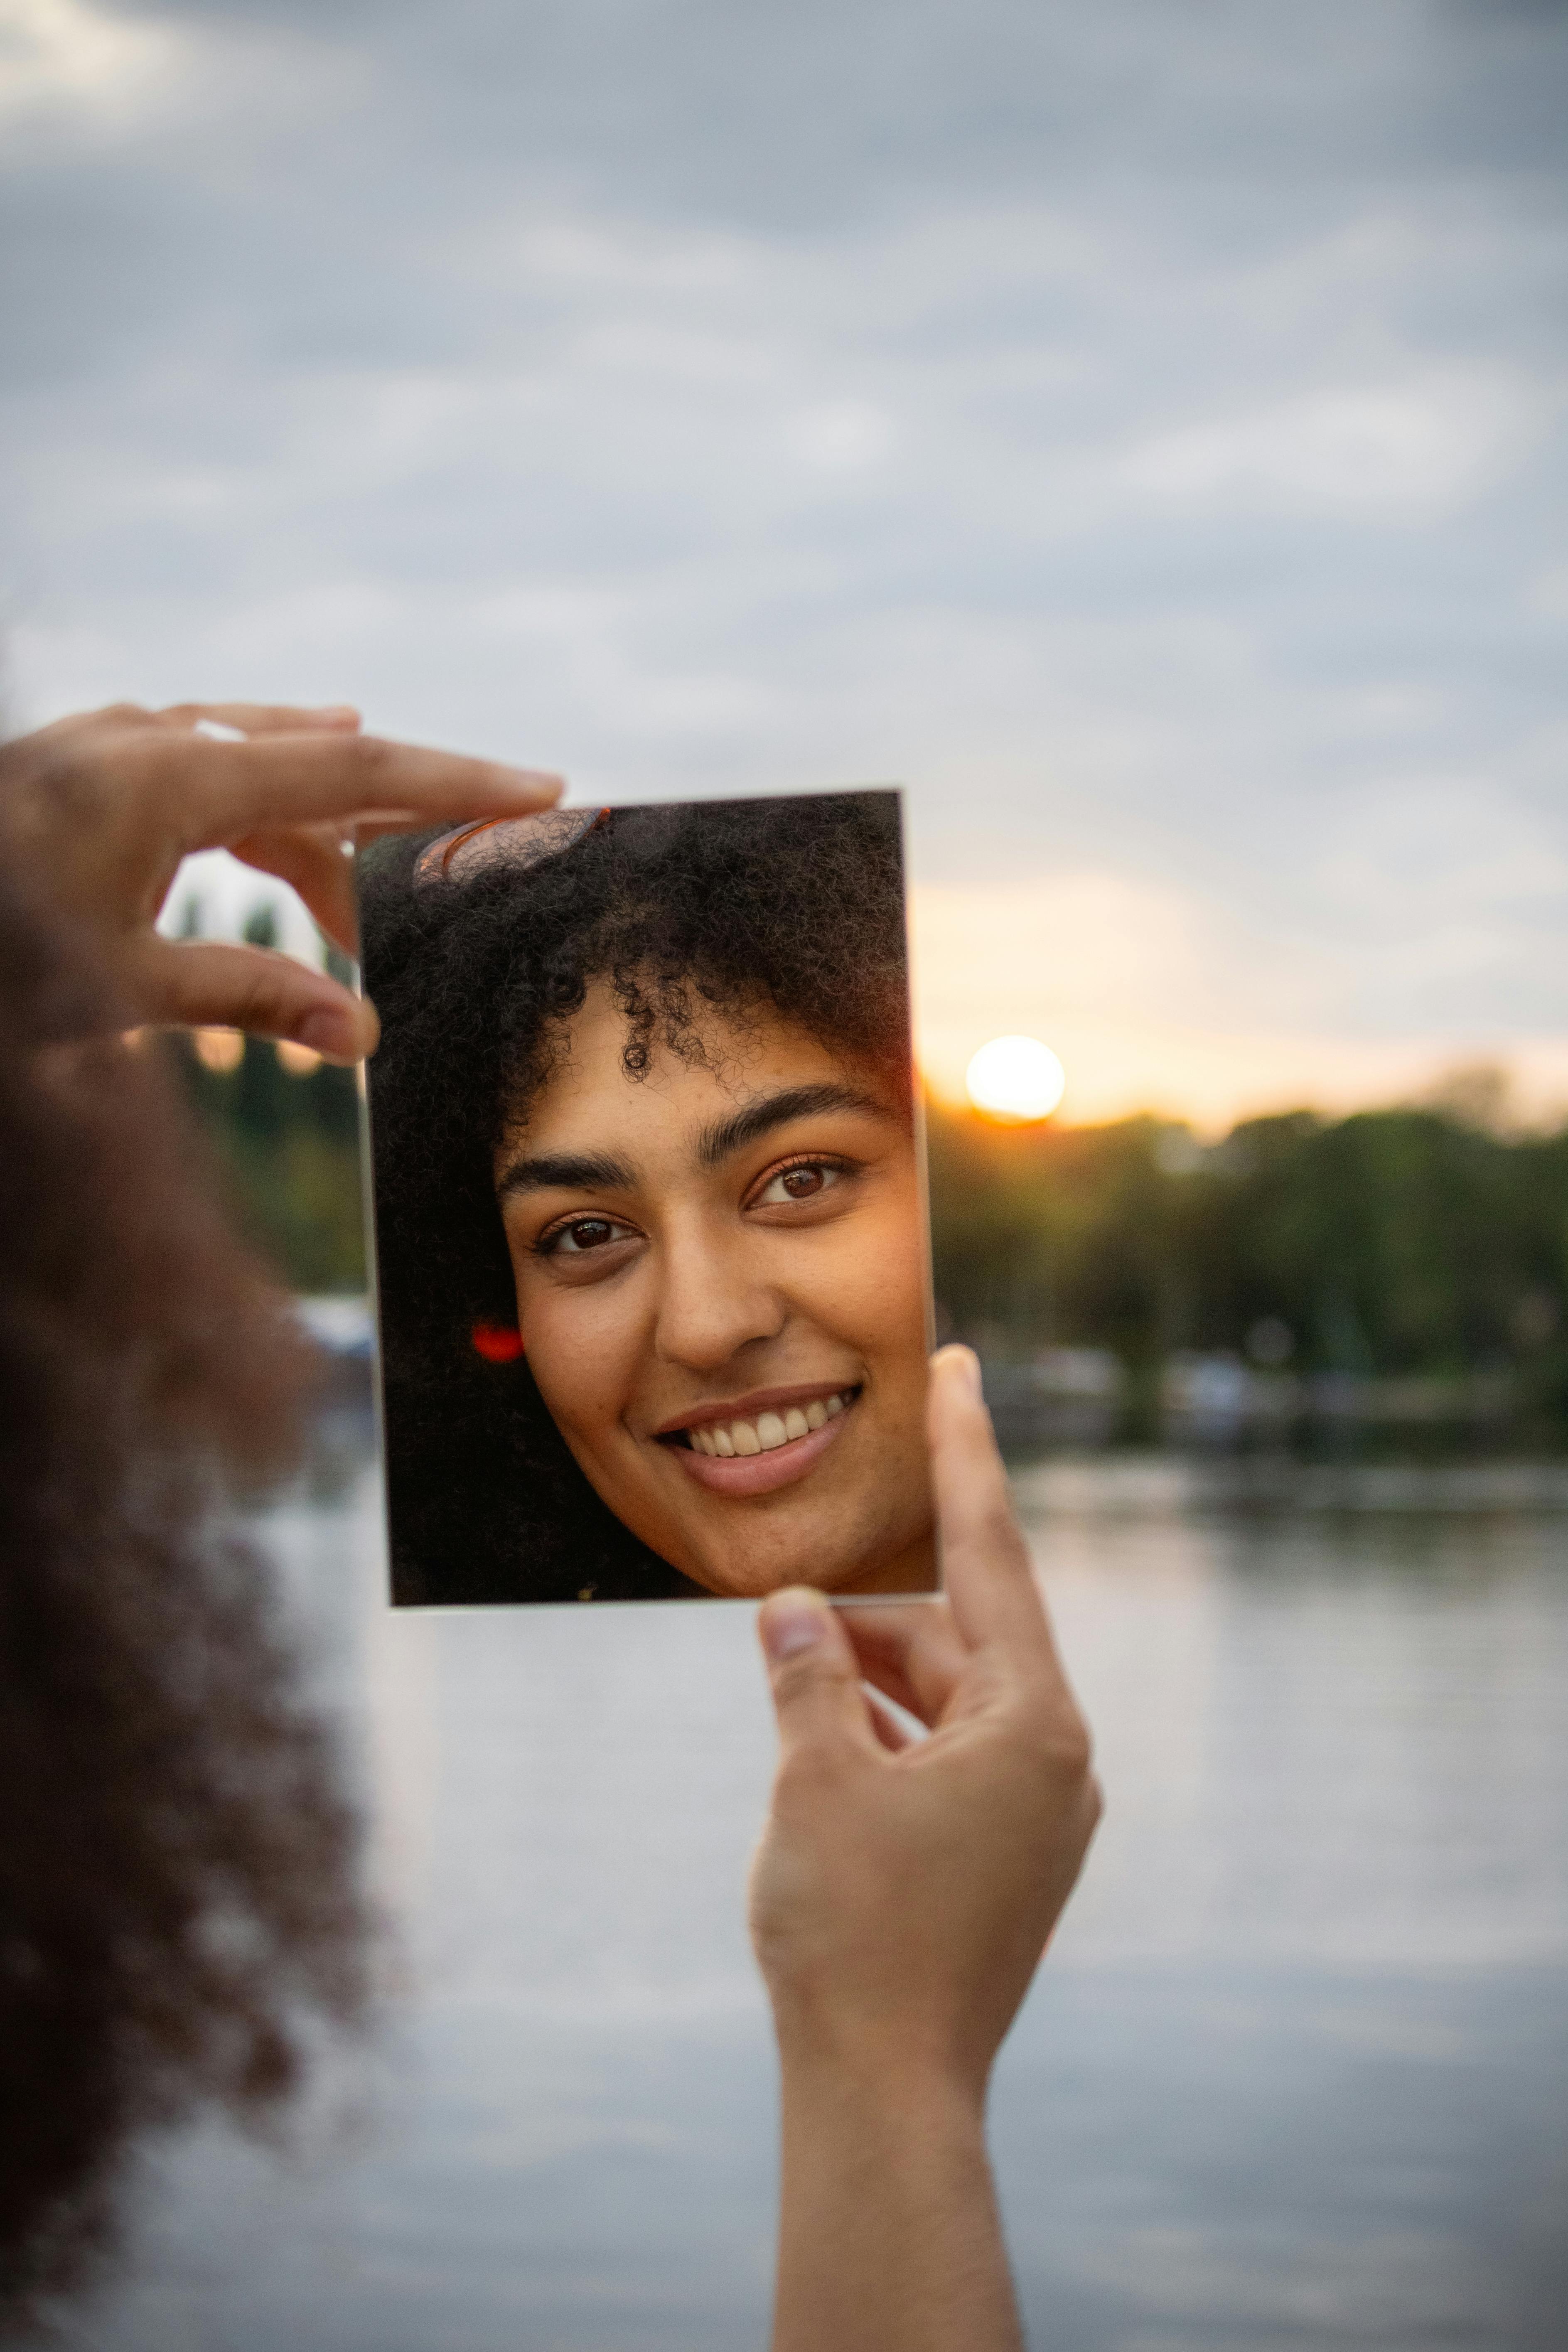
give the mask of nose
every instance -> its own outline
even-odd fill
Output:
[[[788,1316],[787,1304],[776,1288],[764,1279],[744,1232],[721,1230],[696,1217],[664,1234],[660,1259],[660,1284],[655,1327],[655,1347],[661,1359],[702,1374],[719,1373],[751,1349],[761,1349],[781,1335]]]

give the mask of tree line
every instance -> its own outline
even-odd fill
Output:
[[[216,1144],[231,1206],[242,1230],[292,1288],[305,1294],[363,1292],[366,1285],[361,1192],[357,1073],[321,1063],[289,1069],[269,1040],[233,1038],[226,1049],[211,1033],[170,1033],[163,1041],[183,1087]]]
[[[1047,1346],[1104,1346],[1134,1372],[1183,1350],[1223,1351],[1304,1373],[1443,1375],[1509,1368],[1525,1374],[1541,1398],[1568,1403],[1568,1134],[1500,1134],[1456,1109],[1393,1107],[1331,1119],[1307,1109],[1240,1122],[1221,1142],[1203,1146],[1186,1129],[1142,1116],[1096,1128],[1005,1129],[932,1103],[927,1108],[933,1250],[939,1303],[946,1327],[1005,1356]]]
[[[1097,1127],[1005,1128],[931,1101],[926,1109],[934,1267],[942,1328],[1005,1360],[1051,1348],[1105,1348],[1134,1376],[1184,1351],[1225,1351],[1272,1369],[1393,1377],[1511,1370],[1541,1403],[1568,1413],[1568,1133],[1502,1134],[1454,1108],[1389,1108],[1333,1119],[1308,1110],[1242,1121],[1220,1142],[1203,1144],[1183,1127],[1145,1116]],[[303,1292],[363,1287],[357,1076],[326,1066],[288,1069],[270,1043],[234,1040],[232,1067],[208,1067],[198,1039],[171,1037],[166,1046],[224,1160],[240,1221],[286,1279]]]

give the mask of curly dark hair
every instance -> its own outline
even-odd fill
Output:
[[[322,2022],[363,2017],[369,1969],[357,1827],[327,1734],[303,1705],[266,1565],[227,1529],[238,1500],[290,1460],[315,1363],[281,1295],[229,1234],[203,1150],[154,1048],[121,1041],[126,1017],[91,955],[12,875],[0,872],[0,2332],[32,2324],[57,2295],[89,2280],[113,2244],[129,2156],[141,2132],[215,2102],[253,2125],[275,2118]]]
[[[382,841],[360,858],[364,982],[381,1014],[384,1039],[370,1069],[383,1381],[395,1599],[414,1603],[654,1598],[698,1590],[626,1529],[593,1492],[552,1421],[526,1364],[482,1361],[471,1341],[476,1325],[515,1323],[516,1294],[491,1173],[496,1145],[545,1076],[591,981],[609,979],[626,1021],[624,1067],[637,1077],[658,1045],[700,1064],[704,1013],[717,1010],[739,1026],[770,1011],[798,1024],[847,1059],[879,1067],[904,1096],[910,1082],[906,938],[899,794],[886,791],[614,809],[560,852],[530,866],[503,855],[448,876],[419,864],[432,836]]]

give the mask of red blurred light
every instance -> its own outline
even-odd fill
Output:
[[[486,1361],[495,1364],[514,1362],[525,1353],[524,1342],[518,1328],[476,1321],[471,1331],[471,1343],[476,1352]]]

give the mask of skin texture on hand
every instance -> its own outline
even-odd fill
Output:
[[[775,2352],[1011,2352],[1020,2339],[984,2151],[983,2116],[989,2070],[1076,1878],[1100,1810],[1086,1730],[1060,1666],[996,1454],[973,1357],[955,1348],[933,1360],[930,1430],[947,1588],[942,1602],[832,1612],[816,1593],[787,1591],[764,1602],[759,1622],[778,1712],[781,1754],[771,1813],[752,1869],[752,1937],[773,2004],[783,2068],[784,2178]],[[871,1684],[930,1727],[926,1738],[909,1736],[861,1685]]]
[[[351,955],[355,950],[353,875],[346,846],[383,833],[486,815],[521,815],[553,803],[563,787],[556,777],[363,735],[357,712],[346,708],[310,710],[242,703],[185,704],[153,712],[126,704],[68,719],[0,747],[0,846],[8,859],[31,865],[54,904],[90,927],[139,1022],[226,1025],[300,1042],[336,1062],[353,1062],[374,1048],[378,1029],[373,1007],[328,975],[262,948],[162,939],[154,926],[184,856],[216,846],[293,887],[326,935]],[[205,722],[227,730],[228,740],[198,731]]]

